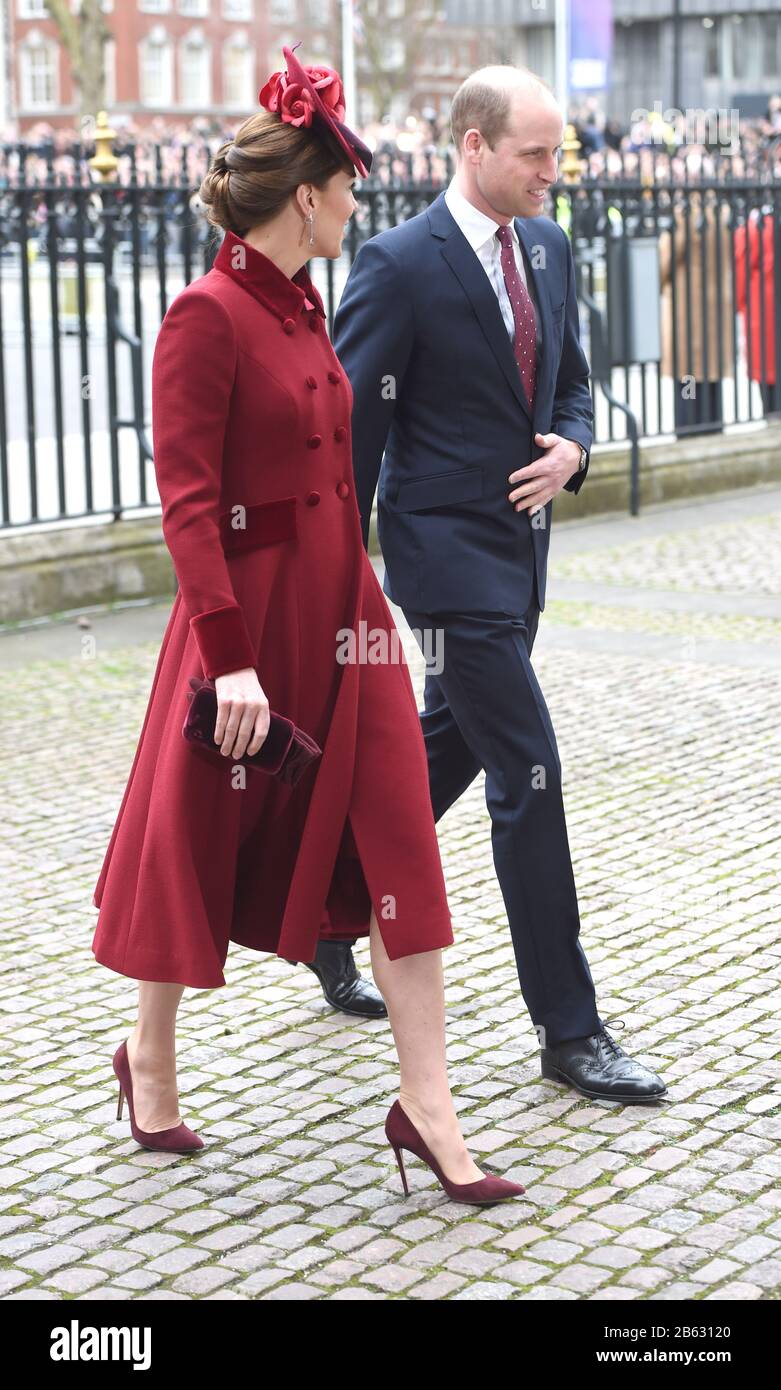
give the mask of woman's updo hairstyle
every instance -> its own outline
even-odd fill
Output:
[[[213,157],[208,171],[200,186],[199,197],[209,222],[242,237],[253,227],[268,221],[280,212],[300,184],[309,182],[321,190],[340,169],[354,176],[355,169],[346,156],[340,156],[312,127],[298,127],[283,121],[277,113],[264,109],[257,112],[242,124],[233,140],[223,144]]]

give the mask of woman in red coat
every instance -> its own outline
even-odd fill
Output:
[[[427,763],[414,693],[385,597],[363,547],[351,465],[351,388],[328,339],[322,302],[304,266],[311,256],[339,257],[345,225],[357,205],[351,191],[356,171],[366,173],[370,152],[343,124],[341,82],[332,69],[304,69],[286,48],[288,72],[274,75],[259,96],[267,109],[250,118],[216,156],[200,191],[211,221],[227,231],[211,271],[182,290],[166,312],[154,353],[152,391],[154,451],[164,534],[180,582],[161,648],[140,740],[94,896],[99,913],[92,949],[102,965],[140,981],[137,1026],[115,1054],[114,1065],[139,1143],[182,1150],[202,1145],[178,1114],[174,1022],[183,987],[220,987],[230,940],[292,960],[313,960],[319,936],[369,936],[373,974],[386,1003],[401,1065],[400,1101],[391,1108],[386,1131],[395,1150],[407,1147],[438,1164],[437,1174],[459,1200],[496,1200],[524,1189],[480,1173],[463,1143],[446,1076],[441,949],[454,941],[429,793]],[[234,761],[262,747],[271,709],[292,718],[324,751],[294,788]],[[181,734],[191,676],[214,678],[219,705],[215,737],[226,763],[198,756]],[[378,633],[390,647],[390,660],[341,660],[352,632],[359,648],[362,627],[376,652]]]

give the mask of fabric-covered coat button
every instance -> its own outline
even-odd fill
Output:
[[[295,321],[291,318],[286,318],[282,324],[283,330],[288,334],[293,334],[295,327]]]
[[[318,504],[320,500],[320,494],[316,491],[311,491],[306,498],[307,505],[314,506]]]
[[[350,495],[350,490],[349,486],[345,481],[341,481],[337,484],[336,491],[339,497],[343,499]]]
[[[329,370],[328,375],[328,380],[333,384],[337,384],[340,379],[340,374],[333,370]]]
[[[345,425],[338,425],[334,431],[334,438],[338,443],[345,439],[347,432]]]
[[[317,389],[317,381],[315,377],[310,375],[306,377],[306,385],[311,389]]]
[[[308,447],[312,449],[320,447],[322,440],[322,435],[315,433],[308,438],[307,443]]]

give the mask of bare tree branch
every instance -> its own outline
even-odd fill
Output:
[[[67,0],[47,0],[47,9],[59,32],[60,39],[69,57],[73,79],[79,90],[80,116],[95,115],[105,104],[105,79],[104,46],[113,35],[103,13],[101,0],[81,0],[80,13],[73,15]]]

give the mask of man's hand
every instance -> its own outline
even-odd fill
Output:
[[[515,505],[516,511],[525,510],[532,514],[551,500],[577,470],[580,462],[580,445],[555,433],[544,434],[536,433],[534,437],[536,443],[547,451],[540,458],[510,474],[508,480],[511,484],[522,483],[508,494],[509,501]]]

